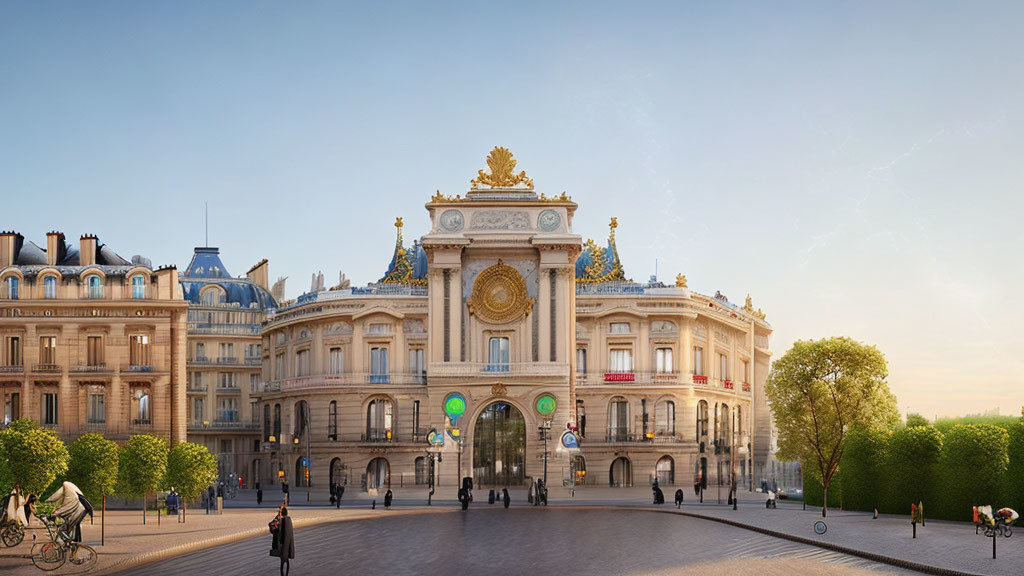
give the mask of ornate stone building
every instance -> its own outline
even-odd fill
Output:
[[[436,195],[426,204],[431,232],[406,247],[398,218],[396,246],[384,278],[366,287],[311,292],[269,314],[262,331],[265,385],[258,401],[264,450],[250,462],[252,474],[268,484],[283,478],[300,487],[308,475],[315,487],[339,482],[366,489],[427,484],[435,453],[444,458],[433,470],[440,485],[454,485],[460,476],[473,476],[478,486],[519,485],[546,474],[550,485],[570,482],[610,486],[643,485],[657,477],[662,484],[691,484],[698,473],[714,482],[730,469],[748,481],[759,480],[768,455],[769,414],[762,390],[768,371],[770,327],[749,300],[739,308],[720,295],[709,297],[690,292],[682,275],[671,285],[627,281],[616,249],[614,217],[606,246],[584,241],[571,228],[577,205],[566,195],[550,198],[538,193],[507,150],[495,148],[465,197]]]
[[[276,307],[276,299],[269,293],[267,260],[263,260],[249,270],[246,278],[233,278],[222,263],[217,247],[196,247],[190,265],[180,276],[184,298],[188,301],[187,412],[187,427],[189,440],[206,446],[218,459],[219,476],[222,481],[236,483],[241,476],[243,486],[252,486],[249,464],[260,450],[259,423],[254,407],[254,393],[262,390],[260,326],[267,310]]]
[[[114,440],[126,440],[130,434],[147,433],[163,436],[173,443],[186,440],[185,397],[186,306],[174,266],[153,269],[148,259],[136,256],[126,261],[92,235],[83,235],[77,248],[66,242],[63,233],[49,232],[45,249],[14,232],[1,232],[0,241],[0,385],[3,395],[3,423],[22,417],[32,418],[70,442],[85,432],[99,432]]]

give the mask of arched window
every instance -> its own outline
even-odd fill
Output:
[[[90,275],[86,278],[87,294],[87,298],[92,299],[100,299],[103,297],[102,280],[99,276],[94,274],[95,275]]]
[[[585,483],[586,474],[587,470],[585,456],[578,454],[573,456],[571,462],[571,471],[573,476],[574,484],[581,485]]]
[[[282,428],[281,419],[281,404],[274,404],[274,419],[273,434],[275,437],[277,442],[281,442],[281,432]]]
[[[708,408],[708,404],[704,399],[698,402],[697,413],[697,417],[696,430],[698,442],[702,441],[708,434],[709,419]]]
[[[264,435],[264,442],[270,442],[270,436],[274,433],[271,427],[270,408],[270,404],[263,405]]]
[[[661,400],[656,406],[656,432],[656,436],[662,436],[673,437],[676,435],[675,414],[675,405],[673,401],[667,400]]]
[[[304,399],[294,404],[294,432],[293,436],[296,438],[302,438],[305,433],[309,418],[308,404]]]
[[[295,483],[296,487],[302,487],[306,486],[309,480],[309,467],[304,464],[304,456],[300,456],[296,458],[295,467]]]
[[[226,300],[226,295],[223,289],[217,285],[209,285],[204,287],[200,293],[200,304],[204,306],[215,306],[224,304]]]
[[[609,410],[608,437],[609,441],[616,441],[620,442],[628,440],[629,427],[628,412],[628,401],[622,397],[615,397],[610,401]]]
[[[6,299],[15,300],[19,298],[19,279],[15,276],[8,276],[4,282],[4,295]]]
[[[56,299],[57,283],[57,278],[51,275],[45,277],[43,281],[44,289],[44,299]]]
[[[390,484],[390,467],[387,459],[378,457],[371,460],[367,466],[366,475],[366,486],[368,490],[379,489],[386,489]]]
[[[144,427],[151,425],[150,400],[149,390],[144,388],[138,388],[133,392],[132,405],[132,422],[134,426],[140,426]]]
[[[415,469],[415,484],[420,485],[425,485],[429,483],[428,463],[425,457],[420,456],[415,459],[414,471]]]
[[[675,484],[674,473],[674,459],[667,455],[659,459],[656,464],[656,479],[659,484],[666,485],[671,485]]]
[[[731,428],[729,414],[729,407],[724,403],[720,405],[716,420],[717,420],[717,437],[719,446],[723,447],[728,446],[731,439],[729,433]]]
[[[337,401],[332,400],[329,405],[328,435],[331,440],[336,441],[337,439]]]
[[[632,486],[632,480],[631,463],[629,459],[625,457],[618,457],[611,463],[609,474],[609,482],[611,487],[627,487]]]
[[[137,274],[131,278],[132,294],[132,299],[141,299],[145,298],[145,279],[143,275]]]
[[[377,398],[370,401],[367,407],[366,428],[365,440],[373,442],[390,442],[392,438],[393,414],[393,404],[390,399],[382,398]]]

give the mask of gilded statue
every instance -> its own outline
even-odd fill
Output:
[[[687,278],[684,274],[680,273],[676,276],[675,283],[676,287],[687,288]]]
[[[521,184],[532,190],[534,186],[532,179],[527,177],[525,171],[521,171],[517,174],[513,173],[517,163],[512,154],[506,147],[495,147],[487,157],[486,161],[491,173],[485,173],[482,169],[478,171],[478,177],[471,181],[471,186],[475,191],[480,184],[494,188],[511,188]]]

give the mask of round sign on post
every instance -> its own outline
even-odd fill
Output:
[[[458,418],[466,411],[466,402],[465,398],[462,394],[455,392],[457,393],[452,393],[447,396],[444,403],[444,412],[448,417],[453,427],[456,425]]]
[[[562,445],[567,449],[572,450],[579,449],[579,444],[578,439],[575,434],[571,430],[567,430],[562,434],[561,441]]]
[[[557,403],[554,397],[549,394],[544,394],[536,399],[535,407],[538,413],[544,416],[549,416],[553,414],[557,407]]]

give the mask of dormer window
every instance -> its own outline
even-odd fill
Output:
[[[215,306],[222,305],[226,302],[226,297],[223,289],[218,286],[212,285],[202,289],[200,296],[200,304],[204,306]]]
[[[103,296],[103,287],[101,278],[97,275],[91,275],[86,278],[87,296],[90,299],[101,299]]]
[[[145,279],[143,275],[139,274],[131,277],[132,297],[134,299],[141,299],[145,298]]]
[[[57,281],[56,277],[52,276],[46,276],[43,281],[44,291],[44,299],[55,299],[57,290]]]
[[[15,300],[19,298],[19,279],[14,276],[9,276],[4,282],[4,296],[8,299]]]

